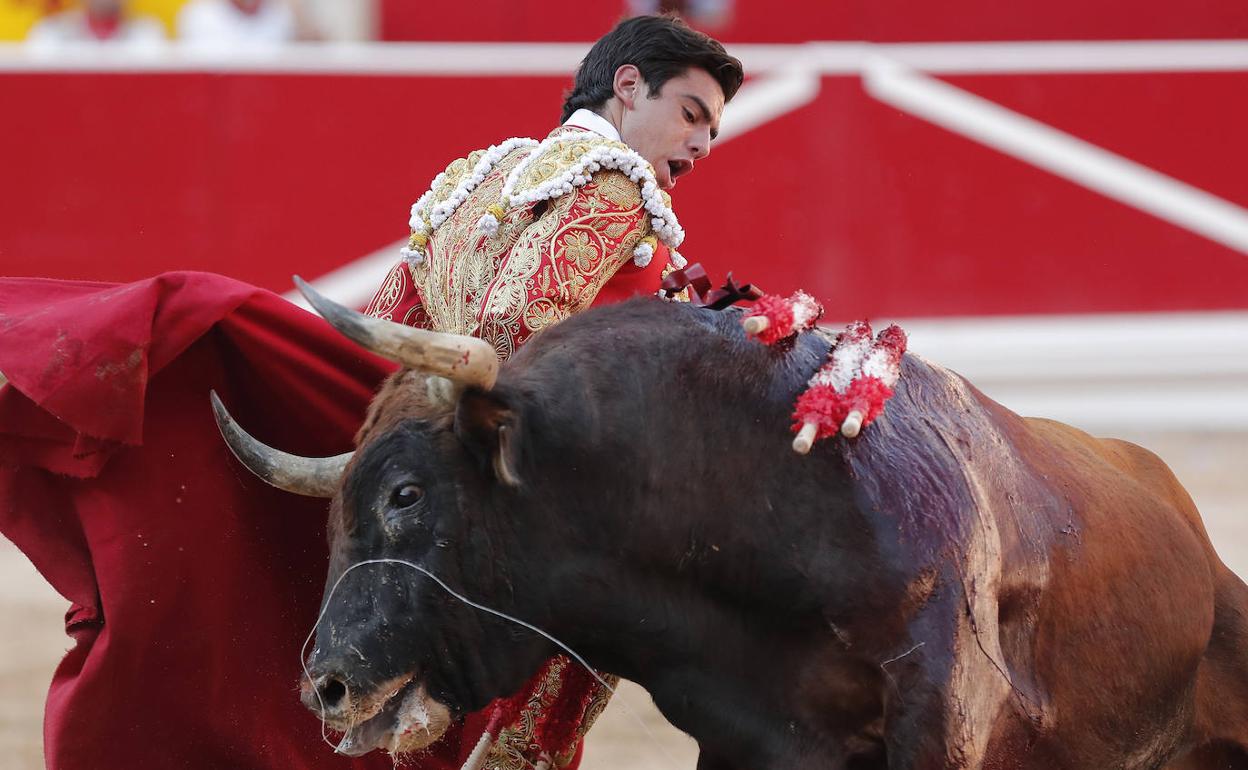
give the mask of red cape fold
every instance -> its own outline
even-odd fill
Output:
[[[0,279],[0,368],[11,382],[0,391],[0,530],[26,553],[44,577],[72,603],[65,622],[75,644],[55,671],[44,723],[46,766],[64,770],[147,767],[268,769],[393,768],[392,759],[378,752],[357,761],[336,755],[321,739],[319,722],[299,704],[300,649],[316,617],[326,569],[326,501],[299,497],[270,488],[237,464],[217,433],[207,396],[214,388],[246,428],[264,442],[309,456],[346,452],[377,384],[393,367],[338,335],[324,321],[263,290],[209,273],[173,273],[126,285],[23,279]],[[485,717],[474,714],[415,766],[432,770],[458,768],[484,729]]]

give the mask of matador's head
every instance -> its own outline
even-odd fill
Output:
[[[673,16],[641,16],[623,21],[595,43],[577,70],[574,86],[563,101],[563,120],[579,109],[589,109],[610,121],[619,132],[622,140],[652,164],[658,183],[664,190],[674,187],[677,179],[693,170],[695,162],[709,155],[726,102],[730,101],[743,82],[743,67],[738,59],[728,54],[721,43],[689,27]]]

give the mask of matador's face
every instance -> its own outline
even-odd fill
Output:
[[[669,190],[674,187],[678,178],[692,171],[696,161],[709,155],[712,141],[717,134],[725,102],[723,91],[715,79],[704,70],[694,67],[668,81],[654,94],[643,80],[639,79],[636,95],[621,100],[625,105],[619,127],[622,140],[652,164],[661,189]]]

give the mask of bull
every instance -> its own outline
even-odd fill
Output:
[[[887,411],[861,437],[824,442],[805,458],[792,452],[786,429],[794,399],[834,343],[822,333],[803,334],[788,347],[768,348],[745,338],[738,313],[644,300],[593,310],[542,332],[495,373],[488,347],[364,317],[307,291],[312,304],[341,332],[407,365],[382,385],[350,456],[312,460],[285,455],[250,439],[218,405],[218,419],[236,455],[270,482],[301,493],[330,496],[330,562],[322,611],[302,698],[359,753],[375,747],[408,750],[432,739],[447,721],[515,691],[564,642],[594,667],[641,683],[667,718],[699,742],[699,768],[897,770],[1248,768],[1248,589],[1217,557],[1191,499],[1159,457],[1124,441],[1097,438],[1057,422],[1019,417],[937,364],[908,354]],[[459,601],[442,587],[547,631],[541,635]],[[424,739],[410,738],[416,717],[426,729]]]

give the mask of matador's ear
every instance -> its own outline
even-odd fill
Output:
[[[520,486],[522,481],[518,471],[522,445],[520,433],[521,426],[518,412],[509,406],[504,395],[495,391],[486,391],[471,386],[462,393],[456,411],[454,430],[457,436],[467,449],[490,467],[499,482],[512,487]]]
[[[642,97],[641,89],[644,82],[638,66],[631,64],[624,64],[617,68],[613,76],[613,94],[630,109],[634,108],[637,99]]]

